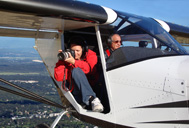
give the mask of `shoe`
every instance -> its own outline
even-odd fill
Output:
[[[103,106],[98,98],[94,98],[94,99],[91,103],[93,113],[94,112],[102,112],[104,110]]]

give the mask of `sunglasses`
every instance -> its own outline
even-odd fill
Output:
[[[118,42],[122,43],[122,41],[116,40],[117,41],[113,41],[111,42],[120,43]]]

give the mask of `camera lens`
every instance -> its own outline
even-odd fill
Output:
[[[68,58],[69,58],[69,52],[71,54],[74,59],[75,57],[75,52],[74,51],[70,49],[66,49],[66,50],[61,52],[61,53],[58,54],[58,59],[60,60],[64,60]]]
[[[69,54],[66,52],[62,52],[58,54],[58,59],[60,60],[64,60],[68,58],[69,58]]]

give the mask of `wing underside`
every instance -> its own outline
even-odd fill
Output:
[[[54,18],[48,17],[42,17],[31,15],[23,14],[8,12],[0,11],[0,14],[2,18],[2,20],[0,20],[0,36],[5,36],[20,37],[39,38],[45,38],[47,39],[52,38],[50,39],[56,38],[57,34],[58,33],[67,30],[77,29],[92,26],[94,26],[95,25],[90,23],[84,22],[80,22],[72,20],[67,20]]]
[[[170,34],[180,43],[189,44],[189,27],[176,24],[175,24],[169,22],[165,22],[169,25],[170,29]]]

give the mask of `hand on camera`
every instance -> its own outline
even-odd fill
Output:
[[[61,49],[57,51],[60,53],[63,51]]]
[[[65,59],[65,62],[73,64],[75,64],[75,60],[72,56],[71,53],[67,53],[69,54],[69,58]]]

